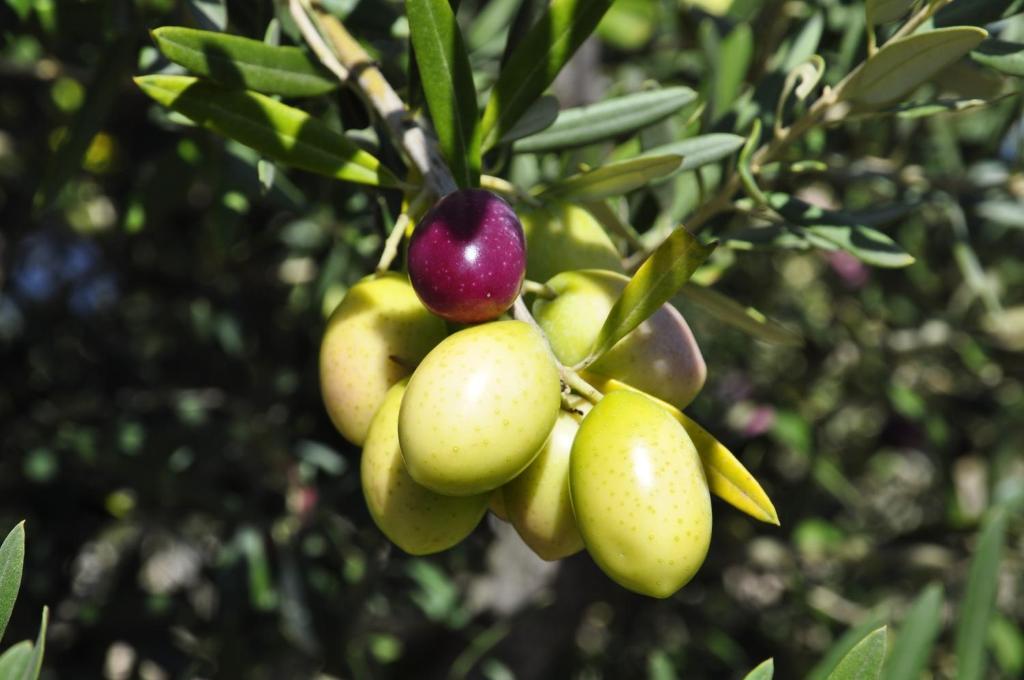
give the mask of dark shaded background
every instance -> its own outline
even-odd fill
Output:
[[[708,561],[693,583],[667,602],[633,596],[604,577],[584,554],[552,566],[532,561],[502,524],[488,520],[460,547],[430,558],[408,558],[389,546],[367,516],[358,485],[358,453],[334,432],[319,402],[315,356],[326,313],[373,264],[397,200],[280,167],[269,190],[259,181],[256,154],[179,121],[148,102],[129,76],[162,68],[145,31],[164,24],[197,24],[186,5],[167,0],[50,2],[20,17],[9,1],[0,18],[0,527],[27,519],[28,546],[24,587],[4,644],[33,636],[42,604],[53,609],[45,672],[48,677],[203,677],[510,678],[737,677],[772,655],[781,678],[803,677],[846,629],[875,620],[899,622],[908,602],[930,581],[944,584],[946,628],[930,665],[935,677],[952,677],[952,627],[981,517],[997,501],[1019,510],[1024,493],[1024,265],[1024,186],[1019,95],[968,115],[853,123],[811,136],[799,153],[828,162],[828,172],[779,177],[779,186],[877,215],[878,224],[918,259],[907,270],[872,270],[847,255],[722,249],[704,276],[722,291],[802,330],[804,348],[763,345],[692,309],[688,315],[709,362],[709,383],[692,414],[735,450],[774,498],[783,527],[762,526],[715,500],[715,533]],[[778,82],[771,55],[821,8],[827,25],[821,53],[834,65],[861,10],[857,3],[744,2],[725,18],[664,3],[636,0],[623,6],[638,22],[605,27],[557,88],[564,103],[634,89],[645,79],[696,86],[725,67],[709,58],[708,30],[724,35],[746,20],[757,30],[749,82]],[[1019,512],[1010,523],[990,639],[991,677],[1019,677],[1024,670],[1023,544]],[[398,3],[333,3],[355,33],[370,40],[388,73],[401,85],[406,54]],[[695,181],[686,176],[634,195],[631,213],[642,230],[667,210],[692,210]],[[364,128],[370,121],[357,98],[344,93],[299,104],[337,126]],[[230,31],[259,38],[275,12],[269,2],[230,2]],[[503,41],[480,30],[473,59],[486,72]],[[732,113],[707,121],[708,129],[729,129]],[[673,129],[659,125],[643,134],[652,143]],[[469,25],[479,8],[467,1],[459,12]],[[879,208],[899,201],[914,207],[885,213]]]

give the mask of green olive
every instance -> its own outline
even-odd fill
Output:
[[[642,594],[662,598],[670,596],[689,581],[703,563],[709,547],[712,524],[709,490],[697,451],[683,427],[653,400],[639,393],[620,391],[606,395],[584,418],[573,444],[570,466],[570,490],[577,523],[588,552],[605,573],[625,587]]]
[[[498,321],[464,329],[447,338],[428,354],[412,376],[400,411],[399,428],[401,446],[408,470],[419,483],[439,493],[451,495],[472,495],[495,489],[517,476],[535,457],[553,427],[560,408],[560,382],[558,370],[542,335],[522,321]]]
[[[410,374],[423,357],[446,336],[446,324],[423,307],[405,276],[394,272],[363,279],[352,287],[330,317],[321,344],[319,360],[320,385],[324,403],[332,422],[347,440],[357,445],[363,444],[371,421],[390,387]]]
[[[399,412],[408,381],[403,381],[390,388],[369,429],[361,459],[361,482],[368,508],[376,524],[389,539],[405,552],[415,555],[428,554],[444,550],[457,544],[473,531],[486,511],[488,495],[453,497],[435,493],[416,483],[406,471],[399,446],[398,429]]]
[[[661,399],[681,409],[689,405],[702,388],[706,377],[706,365],[692,332],[681,314],[669,304],[665,304],[588,368],[591,372],[618,380]],[[616,272],[595,270],[563,272],[546,282],[558,295],[554,300],[537,300],[532,311],[545,332],[557,357],[565,364],[574,365],[587,356],[607,315],[630,279]]]
[[[547,441],[534,461],[517,477],[502,488],[509,519],[526,544],[541,558],[549,561],[561,559],[577,552],[584,546],[576,526],[569,491],[569,468],[570,454],[582,415],[562,410]],[[590,403],[578,398],[573,404],[582,414],[589,410]]]
[[[587,210],[569,203],[554,203],[519,213],[527,241],[527,277],[536,281],[544,281],[562,271],[591,268],[622,271],[620,257],[615,246],[601,225]]]

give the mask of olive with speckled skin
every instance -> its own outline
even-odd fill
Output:
[[[574,554],[583,548],[583,543],[576,525],[569,492],[569,462],[573,442],[584,414],[590,410],[590,403],[578,397],[571,397],[571,405],[577,412],[562,411],[548,439],[538,455],[526,470],[502,488],[505,509],[510,521],[526,544],[543,560],[554,561]]]
[[[563,271],[583,269],[601,269],[622,272],[620,257],[614,244],[599,222],[585,209],[570,203],[549,203],[528,210],[520,214],[527,245],[527,277],[536,281],[545,281]]]
[[[494,489],[513,479],[533,460],[549,435],[560,410],[560,380],[558,370],[540,332],[522,321],[499,321],[467,328],[448,337],[426,356],[411,378],[400,410],[399,429],[401,447],[408,471],[415,480],[433,491],[449,495],[473,495]]]
[[[461,323],[475,323],[495,319],[510,307],[521,289],[526,267],[526,243],[521,223],[509,204],[491,192],[479,189],[456,190],[438,201],[418,223],[409,242],[408,269],[412,285],[427,308],[450,321]]]
[[[608,576],[630,590],[661,599],[670,596],[688,582],[702,565],[709,547],[712,524],[709,490],[698,453],[683,427],[654,401],[642,394],[624,391],[607,394],[584,418],[573,444],[570,462],[570,491],[577,524],[589,554]]]
[[[444,321],[433,315],[422,305],[405,276],[397,273],[387,273],[365,278],[354,285],[331,315],[321,342],[319,358],[319,372],[322,397],[331,420],[345,438],[356,445],[362,445],[371,421],[390,387],[410,374],[424,356],[445,337],[447,330]]]
[[[474,496],[454,497],[437,494],[416,483],[405,469],[398,438],[398,421],[401,402],[406,388],[406,380],[391,387],[371,424],[362,453],[361,466],[362,487],[369,511],[376,524],[389,539],[405,552],[415,555],[431,554],[452,547],[472,532],[486,511],[489,496],[485,494]]]
[[[619,380],[682,409],[689,405],[703,387],[707,371],[704,359],[691,330],[678,310],[666,303],[588,368],[590,372]],[[533,306],[533,312],[559,360],[566,365],[573,365],[585,358],[611,309],[629,280],[626,276],[612,271],[590,269],[564,272],[550,279],[546,284],[558,295],[552,300],[538,299]]]

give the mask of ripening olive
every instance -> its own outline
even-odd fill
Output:
[[[570,490],[577,524],[588,552],[607,575],[628,589],[655,597],[668,597],[688,582],[701,566],[709,548],[712,523],[709,491],[699,456],[684,428],[650,398],[638,393],[624,391],[607,394],[584,418],[573,444],[570,466]]]
[[[706,365],[692,332],[681,314],[669,304],[665,304],[588,368],[591,372],[619,380],[672,404],[681,409],[686,407],[700,391],[706,378]],[[563,272],[546,282],[558,295],[554,300],[538,299],[534,305],[534,315],[547,336],[556,355],[563,364],[573,365],[586,357],[610,310],[628,282],[628,278],[615,272],[595,270]]]
[[[411,373],[419,362],[446,334],[445,321],[433,315],[421,304],[407,279],[395,272],[365,278],[352,287],[330,317],[321,344],[319,359],[320,386],[325,407],[333,423],[345,438],[356,445],[363,444],[370,423],[390,387]]]
[[[569,491],[569,463],[572,446],[582,415],[590,409],[590,403],[577,397],[571,403],[580,413],[561,411],[550,436],[533,462],[517,477],[502,488],[507,513],[511,522],[526,544],[541,558],[550,561],[569,556],[582,549],[583,543],[576,526]]]
[[[430,352],[413,374],[401,407],[399,429],[402,450],[410,475],[420,483],[436,492],[451,495],[471,495],[497,488],[515,477],[532,461],[549,434],[560,410],[560,381],[557,367],[540,333],[522,321],[499,321],[464,329],[448,337]]]
[[[460,542],[476,527],[487,508],[488,495],[453,497],[435,493],[416,483],[406,471],[399,446],[398,429],[399,412],[407,381],[402,381],[390,389],[369,428],[361,460],[361,482],[368,508],[376,524],[389,539],[405,552],[415,555],[428,554],[444,550]]]

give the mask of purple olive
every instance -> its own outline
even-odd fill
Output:
[[[414,231],[409,244],[408,265],[412,286],[425,306],[437,315],[458,323],[473,323],[494,319],[510,307],[519,293],[525,275],[526,247],[522,226],[511,206],[499,197],[485,190],[470,189],[453,192],[441,199],[421,220]]]

